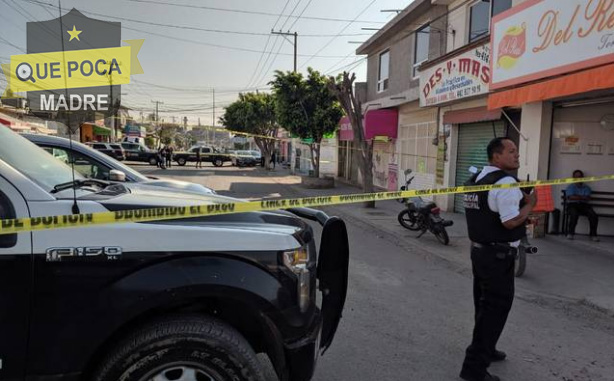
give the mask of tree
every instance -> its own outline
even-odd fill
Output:
[[[372,167],[373,155],[373,147],[371,143],[365,139],[363,124],[363,118],[361,105],[354,93],[354,82],[356,77],[354,73],[350,74],[344,71],[338,78],[329,77],[328,82],[329,89],[336,95],[351,123],[354,135],[354,143],[357,148],[355,156],[358,160],[360,173],[362,177],[363,185],[363,191],[366,193],[372,193],[374,189],[373,184],[373,171]],[[366,203],[366,207],[374,207],[375,203],[372,201]]]
[[[343,115],[343,111],[337,98],[327,85],[327,78],[312,68],[308,68],[308,75],[305,79],[301,73],[276,71],[274,80],[270,83],[273,87],[275,98],[275,110],[279,124],[293,134],[302,139],[310,141],[311,160],[314,170],[314,176],[319,178],[321,142],[324,136],[334,132],[337,128],[339,122]]]
[[[266,168],[269,169],[271,164],[270,160],[274,149],[275,143],[274,139],[277,135],[278,127],[276,120],[273,94],[257,93],[251,93],[239,94],[239,99],[225,108],[225,113],[221,120],[222,124],[231,130],[252,134],[261,136],[254,136],[254,140],[260,149],[265,161]]]
[[[169,123],[158,123],[157,136],[161,145],[169,145],[173,142],[174,138],[179,130],[180,126],[175,124]]]

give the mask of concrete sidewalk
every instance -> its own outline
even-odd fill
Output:
[[[614,316],[614,246],[614,237],[602,237],[602,241],[597,243],[590,241],[588,237],[576,236],[576,240],[570,241],[561,236],[548,235],[544,238],[533,239],[531,243],[539,248],[538,254],[528,256],[526,273],[521,277],[516,279],[517,297],[540,301],[543,297],[558,301],[585,304]],[[362,203],[329,207],[325,208],[329,213],[339,214],[355,223],[364,224],[378,232],[381,238],[392,240],[400,246],[410,251],[423,254],[430,259],[442,262],[456,270],[469,276],[471,272],[469,249],[470,242],[467,236],[466,222],[463,215],[451,213],[443,213],[443,218],[454,220],[454,225],[448,229],[451,243],[447,246],[441,245],[432,234],[427,233],[417,240],[418,232],[412,232],[400,226],[397,220],[398,213],[403,209],[404,205],[394,200],[376,202],[376,209],[366,209]],[[298,184],[299,180],[284,182],[284,187],[289,187],[296,196],[317,196],[360,193],[361,189],[338,182],[336,188],[324,190],[307,189]],[[271,176],[281,176],[280,169]]]

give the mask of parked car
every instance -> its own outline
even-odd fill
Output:
[[[103,153],[117,160],[122,161],[126,159],[126,156],[124,150],[120,144],[113,143],[91,142],[85,143],[94,149]]]
[[[268,355],[279,380],[310,381],[320,354],[330,347],[342,315],[348,284],[349,244],[344,221],[311,208],[286,211],[254,212],[142,223],[129,222],[54,230],[47,229],[0,235],[0,302],[0,345],[2,380],[94,380],[98,381],[137,380],[264,380],[264,371],[258,353]],[[87,179],[8,128],[0,128],[0,218],[3,228],[23,227],[18,221],[32,217],[35,224],[52,225],[55,219],[86,221],[88,213],[112,212],[119,217],[138,207],[173,214],[187,205],[221,205],[240,200],[214,195],[197,195],[132,183],[119,184]],[[318,253],[314,229],[322,230]],[[311,227],[304,219],[320,222],[322,227]],[[74,214],[75,205],[83,214]]]
[[[103,180],[117,180],[117,177],[112,179],[111,172],[113,170],[119,171],[125,176],[124,182],[133,182],[203,194],[209,194],[216,193],[211,189],[200,184],[150,176],[145,176],[132,168],[109,157],[85,145],[75,141],[70,142],[69,139],[59,137],[36,134],[23,134],[27,139],[44,149],[58,159],[66,164],[70,164],[70,158],[73,157],[75,169],[85,178],[89,178]]]
[[[264,158],[261,153],[260,151],[255,150],[251,150],[248,152],[250,152],[256,162],[256,165],[264,166]]]
[[[251,151],[239,150],[235,154],[232,158],[233,165],[240,167],[253,166],[257,165],[259,163],[254,156]]]
[[[192,147],[186,152],[178,152],[174,153],[173,157],[179,166],[184,166],[188,162],[196,162],[197,156],[197,151],[200,150],[201,154],[201,162],[208,162],[212,163],[215,167],[221,167],[226,162],[231,162],[232,160],[231,155],[225,153],[219,152],[213,148],[198,145]]]
[[[125,151],[126,160],[130,161],[145,162],[149,163],[151,165],[157,165],[157,152],[137,143],[126,142],[122,142],[121,145]]]

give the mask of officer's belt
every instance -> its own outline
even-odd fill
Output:
[[[512,246],[508,243],[482,243],[472,242],[472,247],[480,249],[486,249],[494,251],[498,253],[504,253],[508,255],[516,255],[518,251],[518,248]]]

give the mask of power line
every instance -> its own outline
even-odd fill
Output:
[[[300,19],[311,4],[313,0],[309,0],[307,4],[303,9],[299,15],[294,22],[290,25],[289,29],[292,29]],[[298,71],[297,70],[297,45],[296,47],[297,41],[297,34],[295,31],[294,36],[294,72]],[[266,73],[269,72],[274,62],[273,61],[267,70],[264,74],[265,75],[262,79],[266,78]],[[281,52],[281,45],[278,51],[278,54],[280,50]],[[278,33],[282,33],[281,31]],[[283,41],[282,44],[283,46]]]
[[[198,88],[181,87],[177,87],[157,84],[140,80],[132,79],[131,82],[168,90],[172,90],[184,92],[186,91],[201,92],[206,93],[210,92],[214,88],[219,89],[220,87],[212,87],[214,86]],[[221,87],[222,89],[226,89],[224,92],[224,90],[216,92],[217,94],[236,93],[231,90],[237,90],[236,92],[240,91],[244,88],[225,88]],[[268,87],[253,87],[249,89],[268,89]]]
[[[0,36],[0,42],[1,42],[18,50],[21,52],[25,53],[25,51],[20,47],[14,44]]]
[[[350,63],[325,72],[326,75],[332,74],[348,67],[354,65],[356,65],[346,71],[349,71],[363,63],[367,61],[367,57],[363,57]]]
[[[26,20],[35,22],[36,21],[34,16],[15,1],[13,4],[10,3],[6,0],[3,1],[13,9],[23,16]],[[57,33],[53,32],[50,28],[43,24],[40,24],[41,28],[43,28],[45,32],[57,40],[58,40],[63,36],[58,36]],[[12,6],[14,5],[20,9],[22,10],[20,11],[16,8]],[[20,12],[23,11],[24,13]],[[27,15],[23,14],[26,13]],[[29,15],[30,17],[26,16]]]
[[[137,23],[155,26],[186,30],[192,30],[205,32],[240,35],[255,36],[266,36],[270,33],[260,32],[253,32],[230,30],[204,28],[186,25],[172,24],[167,24],[156,22],[145,21],[115,16],[88,11],[81,11],[84,13],[96,16]],[[326,37],[330,37],[333,35],[327,34],[304,34],[305,37],[319,38]],[[353,34],[348,34],[344,36],[363,36],[369,34],[361,33],[357,33]],[[40,5],[40,2],[36,2]],[[29,1],[31,0],[24,0]]]
[[[241,13],[246,14],[257,15],[272,16],[276,17],[279,14],[257,11],[250,11],[235,9],[204,6],[191,5],[187,4],[179,4],[159,1],[145,0],[129,0],[135,2],[155,4],[172,6],[179,7],[211,10],[225,12]],[[335,18],[316,17],[310,16],[312,17],[302,17],[305,19],[323,21],[346,22],[351,20]],[[385,24],[385,22],[379,21],[355,20],[353,22],[364,23],[381,24]],[[286,15],[282,15],[282,17],[296,17],[298,16]]]
[[[208,43],[200,41],[193,40],[161,34],[133,27],[123,26],[124,30],[125,29],[136,31],[156,36],[173,40],[191,43],[200,45],[213,47],[230,50],[249,52],[256,53],[262,53],[262,51],[253,49],[230,46],[217,44]],[[47,6],[57,8],[55,5],[50,4],[35,0],[23,0],[26,1],[31,2],[39,4],[43,4]],[[341,56],[316,56],[319,58],[341,58]],[[291,56],[294,54],[288,54],[280,53],[283,55]],[[309,57],[311,55],[305,54],[301,56]],[[85,13],[89,13],[91,12],[83,11]]]
[[[332,38],[320,49],[312,56],[305,61],[301,66],[301,68],[308,64],[316,55],[317,55],[321,52],[333,42],[341,34],[352,24],[378,0],[372,0],[354,19],[344,26],[338,34],[338,35]]]
[[[255,69],[254,70],[246,86],[246,87],[250,87],[252,84],[252,82],[255,78],[258,71],[260,67],[260,65],[265,54],[264,52],[268,47],[271,38],[271,34],[268,34],[267,40],[262,54],[261,54]],[[286,9],[290,1],[291,0],[286,0],[286,2],[283,8],[275,22],[272,28],[273,29],[274,29],[281,18],[283,13]]]
[[[280,44],[277,51],[270,61],[269,65],[266,67],[268,61],[271,56],[270,52],[262,66],[260,73],[255,77],[258,78],[255,83],[256,86],[261,85],[263,80],[266,78],[267,74],[277,59],[280,53],[283,46],[283,39],[279,39],[278,37],[274,40],[273,51],[275,47],[275,45],[279,40]],[[288,16],[282,25],[280,30],[284,28],[292,15],[293,15],[295,11],[298,7],[302,0],[298,0],[290,13],[290,16]]]
[[[130,27],[124,26],[123,28],[127,29],[141,32],[177,41],[181,41],[206,46],[214,47],[222,49],[255,53],[262,53],[263,51],[253,49],[236,47],[216,44],[206,43],[199,41],[192,40],[183,38],[175,37],[165,35]],[[318,58],[328,58],[332,59],[336,58],[340,58],[343,56],[334,56],[315,56]],[[310,54],[303,54],[298,56],[310,57]],[[292,56],[294,54],[288,54],[282,53],[279,55]]]

